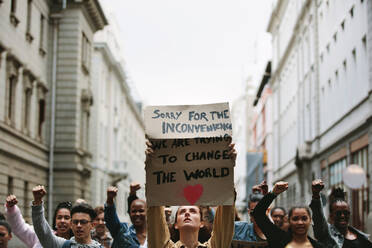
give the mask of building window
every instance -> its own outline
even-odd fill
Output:
[[[344,32],[345,29],[345,20],[343,20],[341,24],[341,27]]]
[[[370,178],[368,175],[369,171],[368,156],[368,146],[367,146],[359,150],[358,150],[351,154],[351,163],[356,164],[363,168],[367,175],[367,182],[365,186],[360,190],[353,192],[352,197],[353,203],[353,207],[352,222],[355,227],[359,229],[364,230],[365,226],[365,221],[369,213],[369,209],[370,200],[369,202]]]
[[[350,15],[353,19],[354,15],[354,6],[352,6],[349,12],[350,12]]]
[[[346,58],[343,62],[343,67],[346,72],[347,66],[347,61]]]
[[[24,124],[23,126],[25,130],[29,130],[30,118],[30,112],[31,102],[32,92],[32,88],[26,88],[24,91],[24,116],[23,120],[24,120],[23,124]]]
[[[363,48],[366,49],[367,47],[367,43],[366,36],[365,34],[362,38],[362,40]]]
[[[39,36],[40,34],[39,40],[40,38],[39,44],[40,42],[39,47],[39,54],[43,56],[45,56],[46,52],[44,41],[45,33],[44,35],[45,31],[44,29],[45,22],[45,18],[43,14],[41,14],[40,17],[40,32]]]
[[[9,77],[8,82],[7,102],[7,117],[10,122],[13,122],[14,120],[15,99],[15,90],[17,81],[17,77],[14,75],[13,75]]]
[[[24,217],[28,217],[28,213],[29,199],[28,195],[29,189],[29,183],[26,181],[24,181],[23,195],[24,197],[24,203],[23,208],[24,206],[23,213]]]
[[[26,39],[28,42],[32,42],[34,38],[33,37],[31,34],[31,26],[32,10],[32,0],[28,0],[27,3],[27,15],[26,32]]]
[[[82,34],[82,47],[81,56],[82,66],[85,72],[88,73],[89,71],[90,57],[91,45],[88,38],[87,37],[83,32]]]
[[[356,58],[356,49],[355,47],[352,51],[352,56],[355,62]]]
[[[335,32],[333,36],[334,42],[337,42],[337,32]]]
[[[8,195],[14,194],[14,181],[13,177],[9,176],[8,177],[7,192]]]
[[[45,119],[45,101],[44,99],[40,99],[38,103],[38,121],[38,135],[41,139],[42,136],[43,126]]]
[[[330,51],[330,44],[328,43],[326,47],[327,52],[329,53]]]
[[[18,25],[20,21],[19,20],[16,16],[17,2],[17,0],[10,0],[10,22],[15,26],[17,26]]]
[[[346,158],[344,158],[342,159],[337,161],[329,165],[329,184],[330,188],[339,187],[343,187],[342,173],[344,168],[346,168]]]

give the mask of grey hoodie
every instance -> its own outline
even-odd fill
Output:
[[[32,220],[34,225],[34,229],[42,246],[48,248],[62,248],[64,243],[66,242],[66,239],[56,236],[52,231],[44,216],[44,209],[42,205],[32,205]],[[94,240],[92,240],[90,244],[81,244],[76,242],[74,237],[70,238],[71,244],[70,248],[105,248],[101,244]]]

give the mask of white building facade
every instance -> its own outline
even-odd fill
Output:
[[[118,214],[121,220],[129,220],[126,214],[127,210],[127,197],[129,194],[129,186],[131,182],[138,182],[144,187],[145,177],[144,162],[145,138],[144,127],[141,112],[141,106],[135,102],[131,95],[130,89],[127,83],[127,79],[121,54],[121,50],[115,28],[111,25],[96,34],[95,38],[93,59],[92,63],[94,75],[92,83],[92,89],[95,102],[92,108],[90,143],[92,150],[92,167],[94,168],[92,178],[92,204],[96,206],[101,205],[106,201],[106,188],[111,185],[116,185],[119,189],[118,197],[116,202]],[[144,197],[143,191],[139,196]]]
[[[352,1],[304,0],[300,1],[286,0],[277,2],[272,14],[268,29],[272,36],[273,50],[271,87],[273,91],[273,145],[269,151],[273,156],[273,180],[287,180],[290,185],[288,192],[278,199],[277,204],[286,207],[310,201],[311,195],[311,181],[316,178],[322,178],[326,183],[327,190],[337,186],[345,187],[342,180],[342,169],[351,164],[359,164],[370,176],[372,168],[371,147],[372,138],[371,115],[371,104],[370,61],[368,53],[368,15],[370,15],[370,1],[356,0]],[[357,193],[348,190],[348,199],[352,207],[352,225],[364,229],[367,216],[371,208],[371,190],[366,187]],[[367,185],[371,184],[370,178]]]

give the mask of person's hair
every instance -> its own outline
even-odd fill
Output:
[[[57,214],[60,209],[66,209],[70,211],[70,214],[72,217],[71,213],[71,209],[72,205],[71,202],[67,201],[63,202],[62,202],[58,204],[55,210],[53,220],[53,230],[57,230],[56,225],[56,220]]]
[[[279,210],[283,211],[284,215],[286,215],[287,214],[285,209],[282,207],[276,206],[273,208],[272,209],[270,212],[270,217],[272,215],[275,210]]]
[[[258,192],[255,192],[249,195],[248,208],[249,208],[250,203],[252,203],[259,202],[264,196],[264,195]]]
[[[175,228],[175,225],[177,221],[178,212],[179,208],[178,208],[175,214],[175,217],[174,222],[171,226],[170,228],[171,240],[174,242],[176,242],[180,240],[180,237],[179,230]],[[198,240],[201,243],[208,241],[211,235],[205,226],[203,226],[203,227],[199,229]],[[203,217],[202,208],[199,206],[198,206],[200,214],[200,219],[201,223],[203,221]]]
[[[76,213],[85,213],[89,215],[92,221],[96,218],[97,215],[93,208],[88,204],[86,203],[78,203],[80,204],[75,204],[72,208],[71,212],[71,216]]]
[[[99,214],[104,213],[104,206],[100,205],[101,206],[96,206],[98,207],[94,208],[94,210],[96,214],[96,216],[101,215]]]
[[[4,226],[7,230],[10,235],[12,231],[10,226],[9,223],[4,220],[0,220],[0,226]]]
[[[348,204],[346,200],[345,201],[346,194],[342,188],[333,188],[331,193],[329,197],[329,203],[330,201],[329,208],[329,212],[331,213],[333,209],[333,205],[337,202],[344,202]]]
[[[288,213],[288,220],[290,219],[292,215],[294,210],[297,209],[305,209],[308,214],[311,220],[312,216],[311,212],[309,208],[305,206],[295,206],[291,208]]]
[[[136,198],[138,199],[134,199],[131,203],[130,201],[129,210],[129,214],[131,212],[132,206],[134,202],[142,202],[145,206],[146,209],[146,201],[142,199]]]
[[[6,220],[6,219],[4,214],[0,212],[0,220]]]

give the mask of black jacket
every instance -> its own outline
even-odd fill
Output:
[[[256,206],[252,214],[255,220],[255,221],[266,237],[269,245],[269,247],[276,248],[285,248],[286,245],[291,242],[292,236],[290,232],[287,232],[281,229],[273,223],[269,219],[266,214],[267,209],[276,197],[276,195],[272,193],[267,193],[263,198]],[[313,239],[309,237],[308,238],[314,248],[322,248],[326,247],[326,246]]]

